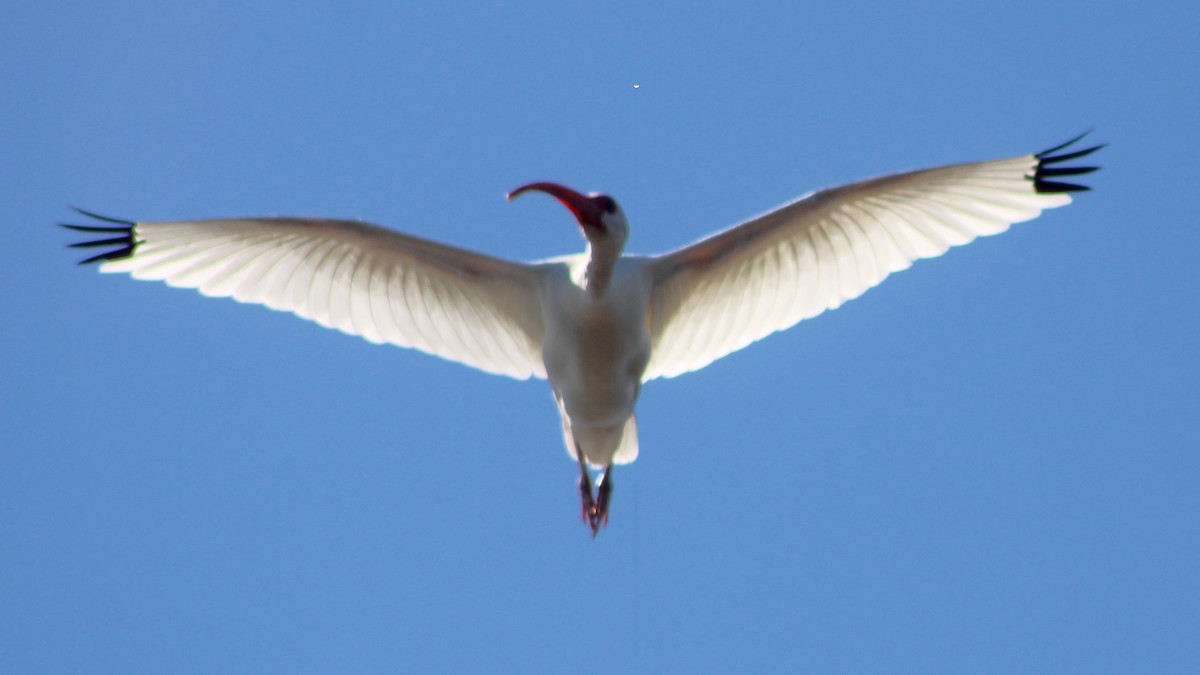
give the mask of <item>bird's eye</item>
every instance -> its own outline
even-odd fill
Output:
[[[596,198],[598,204],[603,210],[605,212],[610,214],[615,212],[617,208],[616,202],[612,198],[605,195],[602,195]]]

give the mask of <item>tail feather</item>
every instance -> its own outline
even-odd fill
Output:
[[[585,433],[582,443],[586,445],[592,443],[596,445],[591,452],[585,450],[585,460],[592,468],[602,468],[610,462],[614,464],[629,464],[637,458],[639,451],[636,416],[632,414],[622,427],[619,439],[613,448],[611,431],[600,434]],[[567,417],[564,413],[562,417],[562,427],[564,444],[570,459],[578,461],[577,450],[578,446]],[[609,452],[596,452],[596,450],[607,450],[604,445],[614,449]],[[606,442],[595,443],[606,435],[609,440]]]
[[[638,457],[639,451],[638,436],[636,418],[636,414],[631,414],[624,427],[620,443],[613,457],[613,463],[618,464],[626,464],[631,463]]]

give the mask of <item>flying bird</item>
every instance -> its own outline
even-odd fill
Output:
[[[587,244],[584,252],[530,263],[511,262],[352,220],[283,217],[137,222],[78,212],[106,224],[62,225],[101,237],[71,245],[109,249],[79,263],[99,263],[101,272],[118,273],[285,311],[373,342],[413,348],[488,372],[520,379],[547,378],[560,413],[564,446],[578,464],[581,516],[593,535],[609,520],[613,466],[633,462],[639,453],[635,406],[643,382],[684,374],[852,299],[918,259],[929,258],[1071,202],[1070,194],[1090,188],[1062,180],[1098,169],[1069,163],[1105,146],[1065,151],[1083,136],[1045,151],[1005,159],[949,165],[893,174],[814,192],[666,254],[647,256],[624,253],[630,225],[619,203],[606,194],[584,194],[552,182],[527,183],[507,193],[510,200],[529,192],[542,192],[560,201],[575,218]]]

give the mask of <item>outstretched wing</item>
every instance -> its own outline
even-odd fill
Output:
[[[74,247],[116,247],[81,262],[99,262],[101,272],[126,272],[138,279],[161,280],[172,286],[198,289],[203,295],[224,297],[286,311],[373,342],[414,348],[490,372],[520,379],[545,376],[542,354],[543,331],[537,288],[540,274],[535,267],[493,258],[356,221],[297,218],[252,218],[146,223],[118,220],[80,211],[109,225],[63,225],[71,229],[102,235],[102,239],[78,243]]]
[[[951,247],[1006,230],[1010,224],[1034,218],[1045,209],[1069,204],[1069,193],[1090,189],[1058,178],[1089,173],[1098,167],[1057,166],[1097,151],[1101,146],[1055,155],[1083,136],[1046,151],[1007,159],[953,165],[895,174],[815,192],[739,225],[654,259],[650,264],[654,286],[650,322],[652,356],[643,378],[672,377],[697,369],[762,338],[853,299],[918,258],[938,257]]]

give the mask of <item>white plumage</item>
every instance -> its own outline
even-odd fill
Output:
[[[205,296],[224,297],[286,311],[373,342],[414,348],[490,372],[522,379],[546,376],[542,363],[539,306],[533,291],[540,275],[531,267],[470,253],[356,221],[289,218],[210,220],[135,224],[133,235],[137,243],[134,255],[103,263],[101,272],[125,272],[137,279],[165,281],[170,286],[198,289]]]
[[[1057,167],[1103,146],[1054,155],[1075,140],[1041,153],[901,173],[818,191],[670,253],[651,257],[623,254],[629,224],[617,202],[603,194],[584,195],[554,183],[531,183],[510,193],[510,199],[531,189],[553,195],[573,212],[589,245],[583,253],[534,263],[510,262],[355,221],[302,218],[248,218],[146,223],[118,220],[83,212],[115,226],[66,225],[72,229],[115,235],[74,245],[117,247],[83,262],[102,262],[100,269],[286,311],[373,342],[414,348],[489,372],[517,378],[548,377],[560,409],[567,451],[579,459],[584,519],[595,533],[607,517],[611,465],[633,461],[638,451],[634,406],[643,381],[684,374],[853,298],[920,258],[928,258],[1071,202],[1070,193],[1088,188],[1054,179],[1092,172],[1096,167]],[[595,498],[584,462],[605,469]]]

